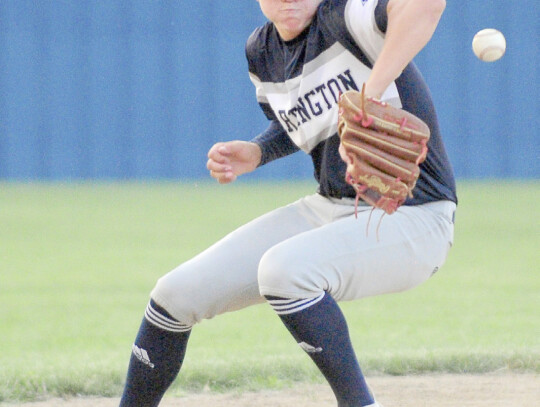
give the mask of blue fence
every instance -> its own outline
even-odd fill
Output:
[[[259,109],[248,77],[244,53],[245,40],[254,28],[264,22],[256,1],[176,0],[1,0],[0,8],[0,178],[19,180],[190,178],[205,176],[206,152],[213,142],[237,138],[249,139],[266,127],[266,121]],[[539,157],[539,115],[540,15],[538,2],[491,0],[487,2],[464,2],[448,1],[447,10],[433,40],[416,59],[432,89],[450,155],[459,178],[536,178],[540,176]],[[498,28],[505,33],[509,45],[505,57],[494,63],[481,63],[471,52],[471,40],[475,32],[486,27]],[[311,177],[310,159],[301,153],[269,165],[258,172],[264,177]]]

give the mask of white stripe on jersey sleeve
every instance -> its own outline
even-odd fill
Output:
[[[384,41],[384,35],[379,29],[375,20],[375,9],[379,0],[349,0],[345,10],[345,18],[348,29],[358,45],[366,54],[372,63],[377,59],[381,51]]]
[[[250,72],[249,75],[251,81],[255,87],[256,89],[256,97],[258,102],[261,103],[269,103],[267,98],[262,87],[262,83],[260,79],[255,75]]]

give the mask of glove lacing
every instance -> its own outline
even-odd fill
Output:
[[[359,201],[361,198],[361,194],[365,192],[368,188],[367,186],[362,184],[356,183],[351,175],[348,172],[346,175],[346,181],[354,188],[356,193],[355,202],[355,210],[354,212],[356,220],[358,217],[358,209]],[[374,210],[378,208],[372,205],[366,226],[366,237],[369,237],[369,227]],[[379,236],[379,229],[382,222],[382,218],[387,214],[384,210],[377,224],[376,233],[376,238],[378,243],[380,241]]]

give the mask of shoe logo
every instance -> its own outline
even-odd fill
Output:
[[[134,344],[133,343],[132,350],[132,351],[135,357],[144,364],[148,366],[153,369],[156,366],[152,363],[151,363],[150,359],[146,350],[141,348],[140,348]]]
[[[308,353],[318,353],[322,352],[323,349],[320,347],[315,347],[305,342],[300,342],[299,345],[302,349]]]

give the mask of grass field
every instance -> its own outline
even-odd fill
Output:
[[[0,183],[0,402],[79,394],[112,396],[120,393],[132,345],[150,290],[158,277],[254,216],[313,191],[313,183],[220,186],[212,183],[122,183],[40,184]],[[540,199],[540,182],[460,182],[459,189],[460,202],[457,215],[455,245],[445,266],[429,281],[413,291],[342,304],[365,373],[407,374],[426,372],[488,372],[501,369],[540,372],[540,217],[536,208]],[[204,322],[194,329],[184,368],[172,392],[182,392],[207,388],[212,390],[278,388],[300,381],[318,382],[322,379],[267,305],[261,305]]]

